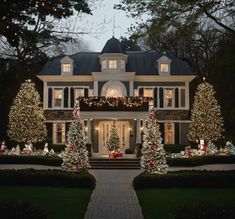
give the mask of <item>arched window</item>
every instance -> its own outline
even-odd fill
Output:
[[[101,96],[110,97],[120,97],[127,96],[127,93],[125,85],[122,82],[118,81],[110,81],[106,83],[105,83],[103,87],[101,92]]]

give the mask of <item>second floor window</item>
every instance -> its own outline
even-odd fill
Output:
[[[165,89],[164,92],[164,103],[165,107],[173,107],[173,89]]]
[[[61,107],[62,105],[62,89],[60,88],[55,88],[54,91],[54,106],[57,107]]]
[[[144,97],[153,97],[154,96],[153,89],[154,88],[144,88]]]
[[[77,99],[79,97],[84,97],[84,88],[75,88],[75,99]]]
[[[63,64],[63,72],[66,73],[70,73],[71,71],[71,64],[67,63],[65,64]]]
[[[117,67],[117,61],[115,60],[109,60],[109,69],[116,69]]]

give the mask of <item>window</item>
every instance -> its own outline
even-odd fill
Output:
[[[115,60],[109,60],[109,69],[116,69],[117,67],[117,61]]]
[[[53,142],[56,144],[61,144],[65,143],[65,124],[63,123],[54,123],[53,137],[54,135]]]
[[[106,91],[106,95],[104,96],[109,97],[121,97],[123,96],[121,88],[118,86],[114,86],[116,85],[108,87]]]
[[[104,60],[102,62],[102,69],[107,69],[107,62],[108,61]]]
[[[71,71],[71,64],[65,63],[67,64],[63,64],[63,72],[66,73],[70,73]]]
[[[164,134],[165,138],[165,144],[174,144],[174,123],[165,123],[165,136]]]
[[[125,61],[123,60],[120,61],[121,65],[121,70],[125,71]]]
[[[138,89],[134,89],[134,97],[138,97],[139,95],[139,90]]]
[[[60,88],[55,88],[54,91],[54,107],[62,107],[62,89]]]
[[[76,99],[80,97],[84,97],[84,88],[75,88],[75,99]]]
[[[153,89],[154,88],[144,88],[144,97],[153,97],[154,96]]]
[[[89,89],[89,96],[94,96],[94,90],[93,89]]]
[[[169,64],[160,64],[160,72],[164,73],[168,73],[169,69]]]
[[[165,89],[164,92],[164,106],[167,107],[173,107],[173,89]]]

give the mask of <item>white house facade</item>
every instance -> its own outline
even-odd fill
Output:
[[[113,120],[115,120],[118,127],[121,148],[125,154],[126,149],[133,154],[136,153],[136,148],[142,141],[143,130],[146,124],[149,109],[152,107],[156,108],[158,122],[159,122],[164,144],[188,144],[187,139],[190,107],[189,100],[189,84],[195,77],[187,63],[179,59],[154,51],[145,52],[141,51],[123,51],[119,41],[114,37],[108,40],[101,53],[95,52],[80,52],[69,56],[57,57],[49,61],[37,76],[44,82],[43,93],[43,106],[45,113],[49,140],[54,144],[66,144],[66,136],[72,116],[72,112],[76,98],[80,100],[81,118],[83,120],[89,143],[92,154],[108,154],[105,143],[110,134],[110,128]]]

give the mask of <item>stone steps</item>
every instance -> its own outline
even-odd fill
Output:
[[[91,158],[89,162],[90,162],[91,168],[92,169],[140,169],[140,160],[135,158],[135,159],[117,158],[113,159],[97,158]]]

